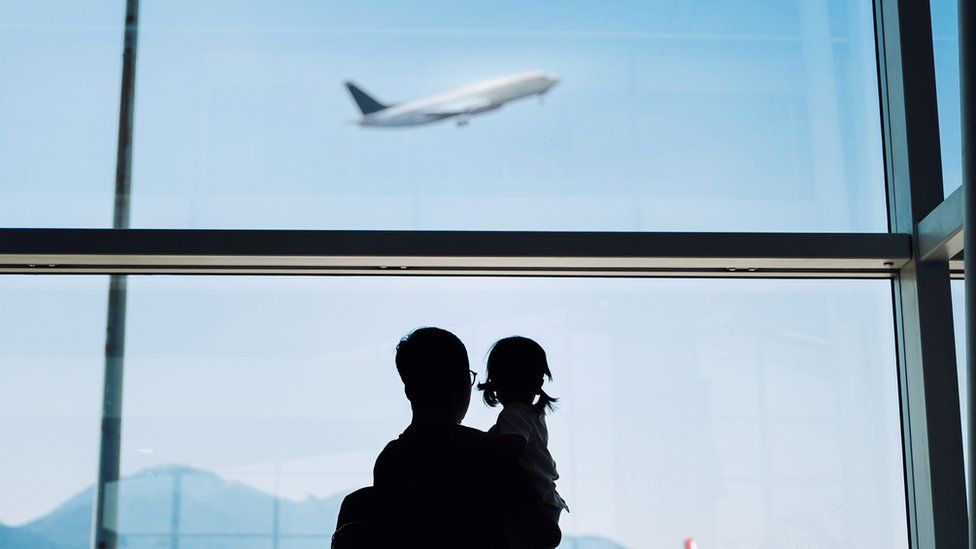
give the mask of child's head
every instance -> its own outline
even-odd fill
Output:
[[[552,410],[557,399],[549,396],[542,388],[545,377],[552,381],[552,375],[548,365],[545,351],[540,345],[531,339],[519,336],[514,336],[499,340],[490,349],[487,361],[487,380],[477,386],[482,391],[485,403],[489,406],[519,402],[532,404],[538,395],[538,401],[534,404],[540,412],[546,408]]]

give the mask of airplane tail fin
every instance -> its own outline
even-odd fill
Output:
[[[350,81],[344,83],[364,116],[387,108],[387,105],[385,105],[373,98]]]

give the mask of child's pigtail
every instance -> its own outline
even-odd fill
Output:
[[[478,383],[477,388],[483,392],[483,401],[490,407],[494,407],[498,405],[499,401],[496,388],[490,378],[483,383]]]
[[[540,413],[547,411],[551,412],[555,410],[555,404],[558,400],[557,398],[549,396],[544,390],[540,388],[538,401],[535,405],[536,411]]]

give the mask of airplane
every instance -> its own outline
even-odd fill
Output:
[[[466,126],[471,116],[498,109],[508,102],[534,95],[541,97],[560,81],[557,77],[538,71],[518,73],[481,82],[452,91],[418,100],[400,104],[384,104],[368,94],[351,81],[344,82],[363,115],[356,123],[365,127],[398,127],[422,125],[454,117],[458,127]]]

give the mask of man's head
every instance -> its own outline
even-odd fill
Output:
[[[415,415],[421,414],[427,417],[443,419],[460,423],[467,411],[471,392],[471,381],[467,351],[460,339],[450,332],[437,328],[428,327],[415,330],[401,340],[396,349],[396,366]]]

